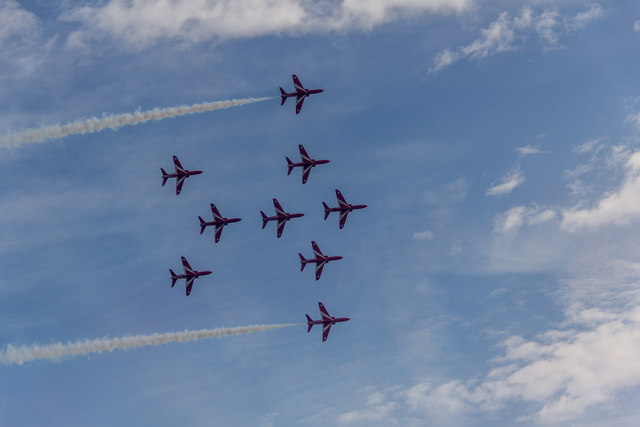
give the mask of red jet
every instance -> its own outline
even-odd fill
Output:
[[[173,159],[176,172],[171,174],[167,174],[165,170],[161,168],[162,176],[163,180],[162,185],[163,187],[166,183],[167,179],[172,178],[176,178],[176,195],[179,195],[180,193],[185,179],[192,175],[197,175],[203,172],[199,170],[190,171],[184,168],[181,164],[177,157],[174,154]]]
[[[308,89],[304,88],[297,76],[292,74],[295,91],[296,92],[286,93],[282,87],[279,88],[281,93],[281,105],[283,105],[288,97],[296,97],[296,114],[299,114],[300,112],[305,98],[312,94],[315,94],[323,92],[323,89]]]
[[[176,275],[171,269],[169,270],[171,275],[172,283],[171,287],[173,288],[175,284],[178,279],[185,279],[186,289],[186,295],[189,296],[195,279],[201,276],[208,275],[212,273],[211,271],[199,271],[195,270],[190,266],[185,257],[181,257],[182,262],[184,270],[184,274]]]
[[[323,342],[327,340],[330,330],[331,326],[337,323],[341,322],[345,322],[350,320],[350,318],[338,318],[330,316],[324,306],[321,302],[318,303],[321,316],[321,320],[312,320],[309,315],[305,315],[307,320],[308,327],[307,332],[311,332],[310,331],[315,324],[319,324],[323,325],[322,338]]]
[[[281,237],[285,224],[289,219],[296,218],[304,216],[304,213],[289,213],[284,211],[278,201],[274,197],[273,202],[276,214],[275,216],[269,217],[262,211],[260,211],[262,218],[262,229],[264,229],[268,222],[273,220],[277,221],[277,238]]]
[[[218,210],[214,204],[210,204],[214,220],[209,222],[205,222],[202,217],[198,216],[200,223],[201,230],[200,233],[202,235],[206,227],[211,225],[215,226],[215,243],[218,243],[220,239],[223,227],[228,224],[237,222],[241,221],[241,218],[228,218],[222,217]]]
[[[331,261],[339,260],[343,258],[342,256],[328,256],[323,254],[314,240],[311,242],[314,254],[314,258],[310,259],[305,259],[303,255],[300,252],[299,254],[301,265],[301,271],[303,271],[307,263],[316,263],[316,276],[315,280],[319,280],[321,276],[323,268],[325,264]]]
[[[310,158],[305,149],[302,145],[299,145],[299,150],[301,158],[301,162],[293,163],[287,156],[286,159],[288,167],[288,171],[287,175],[291,175],[290,174],[295,167],[301,167],[303,172],[302,173],[302,184],[306,184],[311,169],[317,165],[321,164],[325,164],[331,162],[328,160],[318,160]]]
[[[368,206],[363,204],[359,205],[353,205],[346,202],[340,191],[337,189],[335,190],[338,203],[338,206],[335,208],[330,208],[326,203],[322,202],[324,207],[324,219],[326,220],[331,212],[340,212],[339,223],[339,229],[343,228],[349,213],[354,210],[366,208]]]

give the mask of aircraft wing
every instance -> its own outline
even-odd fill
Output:
[[[323,325],[322,340],[324,343],[327,339],[332,325],[330,322],[329,324]]]
[[[222,225],[216,225],[215,232],[215,242],[218,243],[220,239],[222,231],[224,226]]]
[[[303,168],[302,179],[302,183],[304,184],[306,183],[312,167],[311,165],[310,165]]]
[[[324,306],[320,301],[319,304],[319,308],[321,315],[323,321],[331,321],[333,320]]]
[[[184,175],[182,176],[178,176],[176,179],[176,195],[179,195],[181,191],[183,185],[186,178],[186,176]]]
[[[296,92],[302,91],[306,90],[305,89],[300,81],[297,76],[298,75],[292,75],[293,82]]]
[[[323,257],[324,255],[314,240],[311,243],[315,258],[316,257]]]
[[[177,156],[173,156],[174,165],[176,170],[176,172],[186,172],[186,171],[181,164]]]
[[[214,219],[218,220],[222,219],[222,217],[218,210],[214,204],[210,204],[211,208]]]
[[[185,257],[182,257],[182,262],[185,273],[194,273],[194,271],[190,265],[189,264]]]
[[[191,292],[192,288],[195,279],[195,275],[191,277],[186,279],[186,296],[189,296]]]
[[[286,225],[286,220],[281,220],[279,219],[277,223],[277,238],[280,238],[284,229],[285,223]]]
[[[338,201],[339,207],[349,207],[349,205],[344,198],[341,193],[337,188],[336,191],[336,196]]]
[[[309,155],[307,153],[305,149],[302,145],[299,145],[299,150],[301,158],[303,162],[306,161],[308,162],[312,160],[311,159]]]
[[[341,229],[344,227],[349,211],[342,211],[340,212],[339,225],[339,229]]]
[[[316,263],[316,280],[319,280],[321,276],[323,268],[325,264],[324,260],[323,262]]]
[[[277,199],[274,198],[273,201],[274,207],[277,215],[284,215],[285,213],[285,212],[281,206]]]
[[[302,107],[304,100],[307,95],[297,95],[296,100],[296,114],[299,114],[302,108]]]

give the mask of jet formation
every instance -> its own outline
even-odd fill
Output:
[[[294,168],[300,167],[302,172],[302,184],[306,184],[312,168],[331,162],[326,159],[315,159],[309,156],[303,145],[299,144],[300,162],[292,162],[289,158],[285,157],[287,164],[287,175],[291,174]],[[342,256],[331,256],[323,254],[316,242],[312,240],[313,258],[306,258],[299,252],[299,256],[301,265],[300,270],[304,270],[307,264],[315,264],[315,280],[320,280],[325,264],[342,259]],[[219,243],[224,226],[241,221],[241,218],[227,218],[222,216],[216,206],[210,203],[213,221],[206,221],[198,215],[201,236],[209,225],[215,227],[214,236],[215,243]],[[289,219],[303,217],[304,213],[290,213],[285,211],[276,198],[272,198],[275,211],[275,216],[268,216],[260,210],[263,230],[269,221],[277,222],[277,238],[281,237],[286,223]],[[323,89],[308,89],[303,86],[296,74],[292,76],[295,91],[288,93],[280,87],[281,105],[290,97],[295,97],[296,103],[296,114],[300,113],[305,99],[311,95],[323,92]],[[171,285],[172,289],[178,280],[185,279],[186,296],[190,295],[195,279],[213,273],[209,271],[199,271],[192,268],[185,257],[181,257],[184,274],[175,274],[173,270],[169,269],[172,281]],[[322,302],[318,303],[321,316],[321,320],[313,320],[309,315],[305,315],[308,327],[307,332],[311,331],[313,325],[322,325],[322,342],[326,341],[332,326],[338,323],[349,321],[346,317],[339,318],[330,316]],[[340,191],[335,189],[338,206],[333,208],[322,202],[324,209],[324,219],[326,220],[331,212],[339,212],[339,228],[343,229],[348,214],[354,210],[366,208],[368,205],[356,205],[347,203]],[[203,173],[201,170],[188,170],[183,167],[178,158],[174,154],[173,159],[176,173],[168,173],[161,167],[162,177],[162,186],[164,186],[169,178],[176,178],[176,195],[180,194],[186,178]]]
[[[294,85],[295,92],[288,93],[281,87],[279,88],[281,93],[281,105],[283,105],[288,97],[296,97],[296,114],[300,113],[305,98],[311,95],[323,92],[323,89],[305,89],[295,73],[292,77]]]

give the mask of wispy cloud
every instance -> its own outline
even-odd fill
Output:
[[[83,28],[71,36],[76,44],[82,39],[89,39],[106,35],[125,42],[128,46],[141,46],[172,39],[199,42],[218,39],[241,38],[287,33],[324,33],[331,31],[370,29],[378,25],[407,16],[413,16],[417,13],[456,13],[466,10],[473,4],[473,0],[353,0],[344,2],[292,0],[275,1],[267,0],[249,0],[240,2],[199,0],[179,0],[160,2],[145,0],[124,1],[112,0],[103,4],[74,8],[62,18],[68,21],[82,22]]]
[[[509,193],[525,181],[525,179],[520,169],[516,168],[505,175],[500,183],[493,186],[488,189],[485,193],[485,195],[494,196],[501,196]]]
[[[541,150],[536,146],[527,145],[522,147],[517,147],[516,149],[522,156],[540,154],[544,152]]]
[[[640,152],[635,152],[629,156],[625,165],[626,171],[626,176],[620,187],[615,191],[606,195],[597,202],[596,206],[590,209],[576,208],[567,209],[562,212],[562,228],[569,231],[576,232],[581,230],[598,228],[605,225],[611,224],[624,225],[640,219]]]
[[[554,49],[560,47],[559,38],[563,35],[569,34],[579,30],[590,22],[603,16],[604,12],[600,6],[594,4],[586,10],[571,16],[562,16],[557,9],[546,9],[539,13],[528,7],[522,10],[519,16],[511,16],[508,12],[501,13],[497,20],[480,30],[480,37],[469,44],[455,49],[447,48],[437,54],[430,72],[436,72],[463,58],[480,59],[499,53],[518,49],[520,44],[529,36],[537,36],[542,42],[545,49]]]
[[[494,222],[494,231],[503,234],[514,233],[524,225],[538,225],[549,221],[555,218],[557,214],[553,209],[542,209],[538,207],[529,208],[522,206],[516,206],[497,216]]]
[[[636,32],[640,32],[640,20],[638,20],[634,22],[633,29]]]
[[[418,232],[414,232],[413,237],[416,240],[429,240],[433,239],[434,235],[432,231],[428,230],[423,230],[425,231]]]

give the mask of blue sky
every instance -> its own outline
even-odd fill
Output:
[[[23,2],[0,0],[0,135],[97,116],[236,98],[277,96],[279,85],[290,91],[292,72],[308,87],[326,90],[307,100],[301,114],[295,115],[291,99],[281,108],[278,99],[222,110],[0,149],[3,179],[0,183],[0,343],[26,345],[218,327],[303,322],[305,312],[317,319],[317,302],[322,300],[332,315],[352,317],[350,322],[334,327],[327,343],[304,325],[256,334],[0,367],[0,425],[399,425],[633,425],[638,416],[640,337],[640,176],[639,7],[634,2],[431,0],[233,2],[179,1]],[[213,274],[198,280],[188,298],[181,286],[171,289],[168,269],[180,270],[180,255]],[[312,239],[327,253],[345,257],[327,266],[319,283],[308,269],[300,273],[297,253],[310,254]],[[179,198],[171,186],[161,187],[160,167],[168,169],[175,153],[186,167],[205,171],[187,181]],[[306,217],[288,222],[282,239],[276,239],[273,223],[260,230],[259,209],[271,213],[273,196],[290,212],[304,212]],[[370,206],[351,215],[341,231],[334,216],[323,222],[322,200],[334,206],[336,187],[352,202]],[[219,245],[209,231],[200,237],[197,216],[210,217],[209,204],[214,202],[225,216],[244,219],[226,228]],[[287,177],[285,156],[296,158],[299,143],[314,157],[332,161],[316,168],[303,187],[298,171]]]

